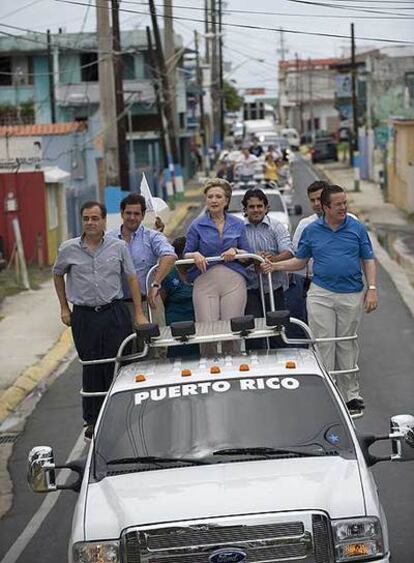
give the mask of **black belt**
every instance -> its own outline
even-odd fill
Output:
[[[142,294],[141,295],[141,302],[146,302],[147,300],[147,296]],[[133,299],[131,298],[124,298],[123,301],[125,302],[132,303],[133,301]]]
[[[99,312],[106,310],[110,308],[116,304],[121,302],[123,300],[115,300],[111,302],[106,304],[95,306],[78,305],[74,305],[74,307],[81,309],[90,311]]]

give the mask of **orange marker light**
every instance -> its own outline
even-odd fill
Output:
[[[181,376],[183,377],[187,377],[192,375],[192,371],[189,369],[183,369],[181,372]]]
[[[146,381],[146,379],[144,375],[142,374],[137,374],[135,377],[135,382],[142,382]]]
[[[213,374],[217,374],[221,373],[221,370],[219,366],[215,365],[210,368],[210,373]]]
[[[296,362],[292,360],[288,360],[290,361],[286,361],[285,366],[285,368],[290,369],[295,369],[296,367]]]
[[[239,369],[240,373],[241,372],[249,371],[250,369],[249,365],[247,364],[240,364]]]
[[[364,543],[352,543],[345,546],[345,547],[344,551],[347,557],[356,557],[362,555],[367,556],[365,555],[370,555],[369,546]]]

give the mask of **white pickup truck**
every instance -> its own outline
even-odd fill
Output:
[[[409,415],[392,416],[390,434],[383,436],[359,435],[341,397],[310,342],[309,348],[288,348],[251,353],[237,352],[229,357],[136,361],[119,367],[100,414],[86,460],[66,465],[79,475],[73,484],[58,485],[52,448],[44,445],[33,449],[29,456],[28,481],[35,492],[48,492],[67,487],[79,491],[69,548],[70,563],[237,563],[289,561],[295,563],[390,562],[386,521],[370,466],[377,462],[414,460],[414,418]],[[178,323],[160,330],[154,324],[140,326],[139,335],[147,337],[150,347],[235,340],[238,346],[245,338],[279,335],[285,340],[284,327],[289,320],[283,312],[268,313],[266,320],[247,317],[206,325]],[[376,440],[390,440],[390,456],[378,459],[368,449]]]

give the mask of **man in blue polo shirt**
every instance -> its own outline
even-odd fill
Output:
[[[358,220],[347,214],[346,194],[340,186],[331,185],[324,188],[321,194],[321,203],[323,215],[304,229],[294,258],[282,262],[264,264],[262,268],[264,272],[280,270],[294,271],[302,269],[310,258],[313,258],[313,280],[307,296],[307,309],[310,328],[316,338],[342,337],[356,334],[363,306],[367,314],[377,308],[376,267],[371,243],[366,229]],[[356,372],[345,372],[356,366],[358,357],[358,345],[356,339],[351,341],[319,343],[318,347],[328,371],[344,371],[335,378],[338,387],[350,410],[360,411],[366,407],[359,393],[359,378]],[[363,273],[366,281],[366,287],[364,291]]]

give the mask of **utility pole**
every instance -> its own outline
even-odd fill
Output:
[[[168,77],[168,93],[170,104],[170,110],[172,121],[172,127],[174,131],[174,136],[176,147],[176,154],[174,160],[175,187],[177,199],[182,199],[184,192],[184,186],[180,159],[179,132],[179,124],[177,108],[176,89],[176,73],[177,63],[175,49],[173,23],[173,11],[172,0],[164,0],[164,32],[165,60],[167,61],[165,64]]]
[[[206,64],[210,64],[210,42],[206,35],[210,32],[209,17],[209,0],[204,0],[204,12],[205,34],[206,38],[205,45],[205,60]]]
[[[113,39],[109,21],[109,5],[108,0],[96,0],[97,28],[97,35],[99,59],[98,65],[99,77],[100,99],[100,110],[103,129],[103,160],[105,168],[105,186],[120,186],[119,173],[118,144],[116,121],[116,107],[114,81],[114,70],[112,60]],[[103,200],[103,193],[101,197]]]
[[[149,0],[151,18],[155,43],[155,51],[157,58],[158,67],[161,78],[162,92],[163,103],[168,124],[168,132],[170,139],[172,156],[173,160],[172,163],[179,163],[179,152],[178,141],[175,135],[175,131],[173,125],[173,121],[174,117],[172,113],[171,100],[171,92],[169,82],[161,40],[154,0]]]
[[[174,191],[171,170],[169,169],[169,165],[172,161],[170,140],[167,129],[168,128],[167,123],[160,85],[160,81],[161,79],[157,59],[154,52],[152,41],[150,27],[146,27],[148,49],[150,66],[153,71],[153,84],[157,108],[160,117],[161,129],[161,144],[165,158],[164,167],[166,179],[167,198],[169,201],[173,201]]]
[[[286,50],[285,50],[284,31],[282,27],[279,29],[280,37],[280,47],[278,50],[278,51],[280,55],[280,58],[283,62],[285,60],[285,56]]]
[[[225,121],[224,123],[225,109],[224,87],[223,64],[223,31],[222,20],[223,16],[222,9],[222,0],[218,0],[219,12],[219,20],[218,24],[219,34],[219,86],[221,94],[220,97],[220,133],[221,145],[224,146],[225,128]]]
[[[300,82],[300,62],[299,57],[297,51],[295,54],[296,77],[296,103],[297,109],[296,113],[298,117],[297,121],[298,121],[298,128],[300,133],[302,133],[302,107]]]
[[[161,127],[164,140],[163,146],[165,156],[167,160],[167,166],[164,170],[165,183],[167,188],[167,200],[172,206],[174,199],[174,185],[173,181],[174,175],[174,165],[173,148],[171,142],[172,124],[169,118],[167,101],[165,98],[166,91],[163,87],[163,77],[165,80],[165,65],[163,65],[164,60],[162,51],[153,48],[150,29],[147,26],[147,33],[148,49],[150,56],[150,63],[155,72],[154,87],[156,99],[161,120]],[[155,28],[154,33],[155,36]]]
[[[314,116],[313,93],[313,86],[312,82],[313,78],[312,73],[312,63],[311,58],[308,58],[308,69],[309,91],[309,102],[310,124],[310,128],[312,144],[314,142],[315,138]]]
[[[220,103],[219,80],[219,65],[218,56],[217,31],[216,4],[218,0],[211,0],[211,27],[212,41],[211,64],[211,94],[212,102],[213,124],[213,141],[215,145],[219,143],[220,129]]]
[[[51,41],[51,34],[49,28],[47,31],[47,52],[48,74],[48,83],[49,89],[50,105],[51,119],[52,123],[56,123],[55,105],[55,91],[54,84],[53,63]]]
[[[360,191],[360,174],[359,163],[358,140],[358,112],[356,84],[357,72],[355,57],[355,48],[354,25],[355,24],[351,23],[351,62],[352,96],[353,131],[351,136],[350,147],[351,162],[354,169],[354,191]]]
[[[134,186],[130,186],[129,177],[129,166],[126,137],[127,139],[128,117],[125,113],[123,89],[123,65],[121,51],[121,46],[119,20],[119,0],[111,0],[112,4],[112,33],[113,59],[115,98],[115,105],[118,146],[119,180],[122,190],[130,190]]]
[[[195,49],[196,57],[196,77],[198,93],[198,99],[200,115],[200,134],[202,141],[202,152],[203,166],[206,176],[209,176],[208,154],[206,127],[204,108],[203,78],[200,63],[199,51],[198,34],[196,30],[194,30]]]
[[[157,109],[160,117],[161,129],[161,144],[165,159],[164,165],[168,169],[168,160],[167,155],[171,153],[169,139],[165,125],[166,125],[166,120],[161,97],[160,82],[160,76],[156,58],[154,52],[152,41],[150,28],[146,26],[147,41],[150,66],[153,74],[153,84]]]
[[[178,127],[176,93],[176,66],[174,58],[175,56],[174,33],[173,28],[173,11],[172,0],[164,0],[164,55],[166,62],[166,69],[168,74],[170,95],[171,99],[171,109],[173,117],[175,131],[175,135],[177,135]]]

